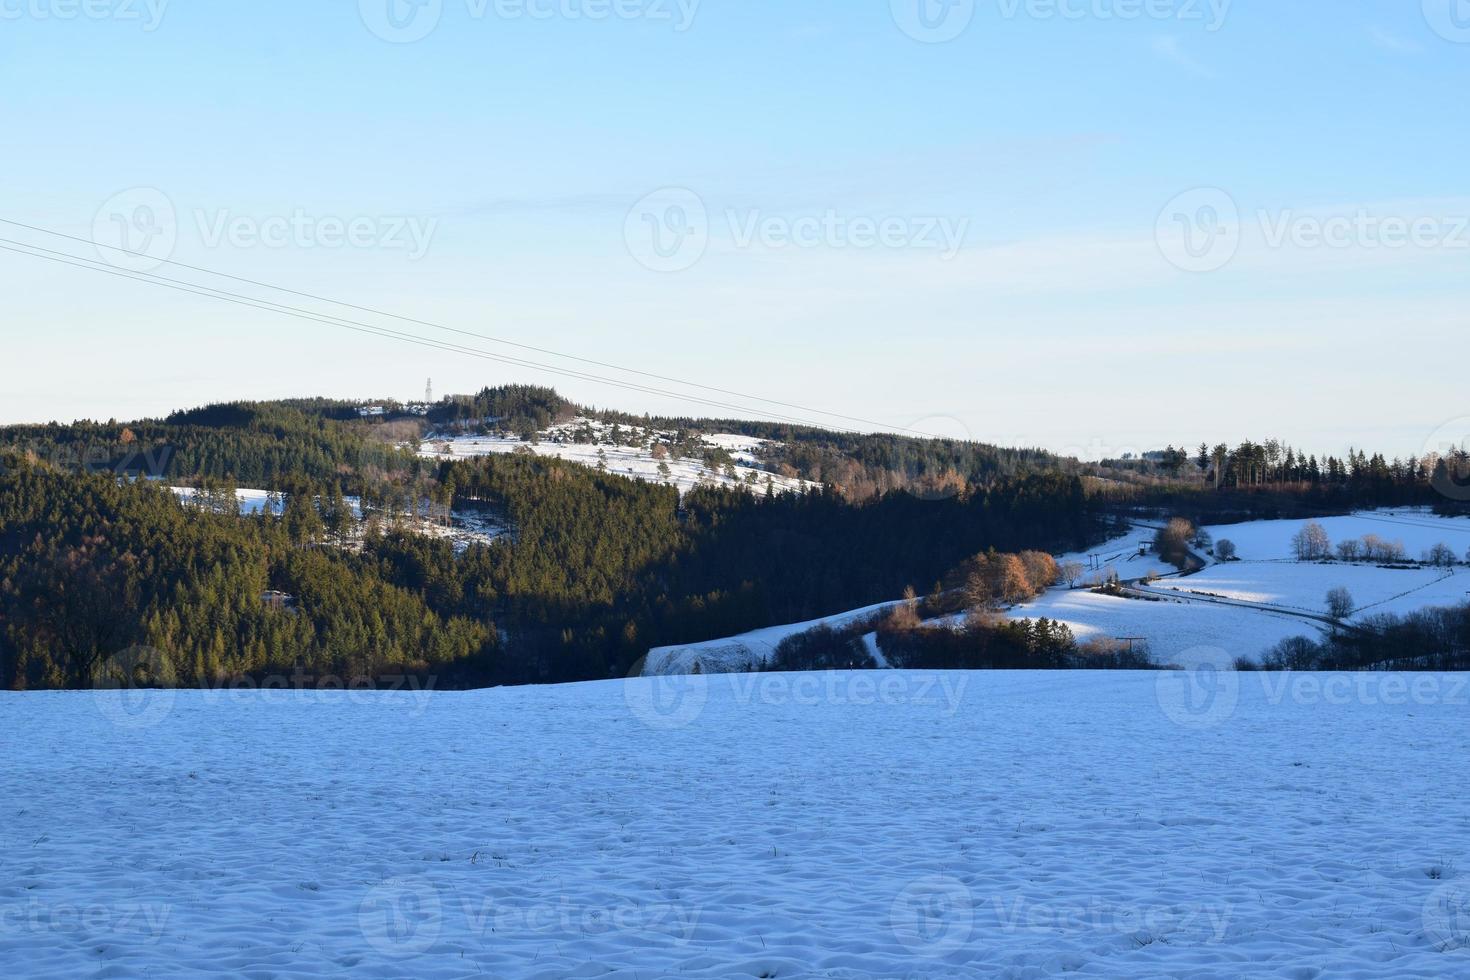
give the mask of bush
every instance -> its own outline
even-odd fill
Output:
[[[1190,521],[1182,518],[1173,518],[1165,527],[1156,534],[1154,542],[1155,551],[1163,560],[1180,569],[1187,569],[1191,563],[1190,543],[1196,536],[1196,529]]]
[[[1131,644],[1115,639],[1098,637],[1087,640],[1077,651],[1076,666],[1080,669],[1125,670],[1152,670],[1158,667],[1146,643]]]
[[[1265,670],[1315,670],[1323,660],[1323,647],[1306,637],[1296,637],[1283,640],[1264,656],[1261,667]]]
[[[808,631],[788,637],[779,644],[767,669],[773,671],[873,670],[877,664],[862,639],[863,634],[855,634],[850,630],[839,631],[823,625]]]

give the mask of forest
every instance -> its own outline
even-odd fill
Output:
[[[515,385],[427,406],[427,418],[391,408],[379,418],[361,418],[357,403],[320,399],[207,406],[152,420],[0,428],[0,688],[88,687],[125,651],[145,648],[149,682],[213,686],[285,674],[382,684],[407,675],[449,688],[623,677],[651,647],[703,640],[831,614],[903,595],[982,591],[977,603],[1025,595],[1038,559],[1101,541],[1120,516],[1148,508],[1218,521],[1404,503],[1462,506],[1434,489],[1435,481],[1470,477],[1462,457],[1431,466],[1357,454],[1341,461],[1256,446],[1091,465],[1028,451],[889,436],[855,436],[745,422],[749,433],[788,440],[768,465],[850,481],[801,494],[702,485],[689,493],[527,453],[462,460],[419,458],[414,451],[428,427],[466,422],[524,433],[584,413],[550,390]],[[896,662],[1038,664],[1080,655],[1064,636],[1024,636],[976,620],[962,639],[934,637],[912,628],[885,631]],[[492,513],[511,530],[493,540],[458,549],[416,525],[462,508]],[[270,491],[281,504],[242,517],[233,499],[236,486]],[[668,419],[682,431],[731,431],[731,424]],[[169,486],[198,488],[193,504],[181,505]]]
[[[938,580],[962,560],[988,548],[1073,548],[1100,534],[1102,520],[1075,476],[1036,474],[931,500],[900,491],[858,503],[824,491],[800,495],[704,487],[682,497],[668,487],[602,474],[590,468],[524,455],[444,462],[419,460],[383,431],[401,423],[355,421],[334,402],[213,406],[155,421],[0,429],[0,685],[9,688],[87,687],[112,657],[139,646],[155,651],[148,680],[167,684],[214,685],[287,673],[373,681],[410,674],[454,687],[620,677],[652,646],[700,639],[838,612]],[[515,533],[457,554],[448,542],[403,529],[394,517],[424,501],[488,508],[503,516]],[[236,485],[272,490],[284,499],[283,512],[241,517],[227,504]],[[164,484],[204,487],[197,506],[182,506]],[[360,499],[366,516],[352,533],[344,493]]]

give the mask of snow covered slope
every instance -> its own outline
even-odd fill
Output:
[[[780,643],[787,638],[824,626],[838,628],[886,611],[898,605],[901,600],[866,607],[802,623],[767,628],[728,638],[684,645],[654,648],[648,653],[642,673],[645,677],[696,673],[732,673],[757,669],[770,661]]]
[[[502,536],[512,533],[510,528],[502,521],[482,510],[462,510],[452,510],[448,527],[424,518],[409,522],[406,526],[416,533],[449,541],[456,551],[462,553],[474,544],[490,544]],[[241,488],[235,491],[240,514],[244,516],[257,516],[269,506],[271,515],[281,517],[285,508],[285,495],[272,494],[265,490]],[[172,491],[181,502],[188,504],[200,497],[198,489],[186,487],[171,487]],[[359,497],[347,496],[344,501],[351,507],[354,518],[360,520],[364,517]]]
[[[1334,546],[1341,541],[1361,538],[1371,534],[1389,541],[1402,541],[1408,558],[1418,560],[1423,552],[1437,544],[1443,543],[1450,546],[1462,561],[1470,549],[1470,518],[1442,518],[1425,509],[1404,508],[1355,513],[1349,516],[1320,518],[1316,520],[1326,531]],[[1238,557],[1243,560],[1289,560],[1293,558],[1291,540],[1307,522],[1300,520],[1281,520],[1206,527],[1215,540],[1228,539],[1237,545]]]
[[[1146,641],[1156,663],[1192,667],[1207,663],[1227,666],[1240,657],[1258,660],[1266,651],[1283,640],[1300,636],[1316,637],[1323,624],[1281,613],[1182,600],[1155,602],[1097,594],[1090,591],[1057,589],[1047,592],[1038,599],[1007,611],[1010,619],[1049,619],[1067,624],[1080,642],[1095,638],[1138,638]]]
[[[437,695],[149,694],[127,712],[121,695],[0,693],[0,975],[31,978],[126,977],[611,978],[1012,978],[1414,978],[1470,976],[1470,802],[1454,775],[1470,744],[1465,684],[1459,679],[1240,675],[886,673],[697,677]]]
[[[705,445],[731,453],[733,477],[724,468],[710,469],[699,459],[677,458],[670,452],[662,459],[655,455],[654,445],[669,446],[675,433],[620,427],[626,441],[620,443],[611,439],[612,427],[595,420],[579,418],[541,432],[535,444],[509,435],[431,435],[424,440],[419,454],[425,458],[468,458],[525,451],[595,467],[601,465],[612,474],[672,485],[684,493],[703,482],[723,486],[749,486],[763,492],[768,478],[777,492],[815,490],[816,484],[766,472],[754,454],[765,441],[732,433],[702,436]],[[593,442],[574,442],[578,433],[593,433]],[[667,476],[660,470],[661,462],[668,470]]]
[[[1326,615],[1328,590],[1345,587],[1356,601],[1357,616],[1389,611],[1402,612],[1434,605],[1452,605],[1464,600],[1470,589],[1470,570],[1429,568],[1394,569],[1362,564],[1331,563],[1327,564],[1239,562],[1213,566],[1195,575],[1157,581],[1154,588],[1183,594],[1208,594]]]
[[[1235,540],[1242,554],[1260,554],[1264,559],[1214,564],[1194,576],[1162,578],[1147,590],[1163,601],[1126,599],[1059,587],[1006,613],[1013,619],[1051,619],[1067,624],[1080,641],[1096,637],[1144,639],[1159,663],[1191,667],[1203,663],[1230,663],[1241,657],[1256,660],[1282,640],[1321,633],[1329,589],[1347,587],[1357,604],[1355,619],[1382,613],[1404,614],[1428,607],[1459,604],[1470,594],[1470,568],[1381,568],[1371,564],[1297,563],[1291,559],[1291,540],[1306,522],[1291,519],[1208,528],[1214,538]],[[823,624],[837,626],[896,604],[889,603],[818,620],[694,644],[650,650],[645,675],[668,675],[692,672],[696,663],[703,672],[742,671],[766,662],[781,640]],[[1368,512],[1320,521],[1337,541],[1402,528],[1405,548],[1413,556],[1443,541],[1462,554],[1470,545],[1470,520],[1440,519],[1420,510]],[[1081,582],[1102,581],[1110,572],[1126,583],[1173,569],[1153,554],[1140,554],[1151,545],[1156,529],[1142,524],[1092,550],[1058,557],[1058,562],[1075,562],[1085,569]]]

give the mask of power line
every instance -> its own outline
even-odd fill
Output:
[[[935,435],[901,426],[893,426],[875,421],[703,384],[539,347],[360,305],[168,259],[162,259],[139,252],[0,217],[0,223],[181,268],[196,272],[358,311],[551,356],[716,393],[793,409],[803,413],[841,419],[880,429],[907,433],[927,438],[943,438]]]
[[[720,402],[685,393],[665,390],[498,354],[406,333],[389,328],[230,292],[201,284],[167,278],[147,273],[118,269],[100,261],[60,252],[32,244],[0,237],[0,249],[134,281],[159,286],[261,310],[454,353],[465,354],[493,361],[552,373],[571,378],[605,384],[632,391],[677,399],[729,411],[752,413],[788,423],[820,429],[833,427],[810,420],[749,406]]]

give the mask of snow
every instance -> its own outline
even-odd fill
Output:
[[[1206,663],[1230,665],[1238,658],[1256,660],[1283,640],[1301,636],[1315,638],[1325,629],[1326,592],[1340,586],[1348,589],[1357,604],[1354,620],[1385,613],[1404,614],[1425,608],[1460,604],[1470,593],[1470,568],[1386,568],[1365,564],[1292,562],[1290,541],[1306,522],[1289,519],[1208,528],[1216,540],[1227,538],[1268,559],[1214,564],[1194,575],[1169,577],[1135,589],[1161,601],[1094,594],[1090,590],[1059,587],[1006,612],[1012,620],[1048,618],[1066,624],[1081,643],[1093,638],[1134,638],[1146,640],[1157,663],[1189,667]],[[766,663],[781,640],[822,625],[840,626],[898,604],[891,602],[821,619],[698,643],[650,650],[645,675],[689,674],[696,664],[705,673],[739,672]],[[1320,520],[1337,541],[1398,526],[1407,530],[1405,545],[1412,555],[1443,541],[1462,554],[1467,546],[1458,536],[1470,536],[1470,519],[1439,519],[1422,510],[1388,510]],[[1157,555],[1139,553],[1151,545],[1157,528],[1141,524],[1093,549],[1057,557],[1059,562],[1075,562],[1085,567],[1082,583],[1100,582],[1112,571],[1124,582],[1134,582],[1151,573],[1174,573]],[[931,625],[958,622],[958,617],[947,617]],[[872,636],[863,638],[871,650],[877,648]]]
[[[1326,592],[1337,587],[1346,588],[1355,600],[1358,615],[1395,611],[1408,611],[1433,605],[1452,605],[1463,601],[1470,590],[1470,571],[1463,569],[1417,568],[1408,569],[1386,568],[1365,564],[1330,563],[1326,564],[1241,562],[1213,566],[1193,576],[1162,580],[1153,587],[1183,593],[1202,593],[1320,614],[1327,614]]]
[[[267,508],[270,495],[267,490],[241,488],[235,491],[241,513],[248,516],[258,515]],[[191,502],[199,493],[198,489],[186,487],[170,487],[172,491],[181,502]],[[281,516],[284,509],[284,496],[276,495],[275,502],[269,505],[274,516]]]
[[[708,446],[728,450],[735,461],[735,479],[728,478],[722,467],[719,471],[708,469],[700,459],[675,459],[671,452],[663,462],[670,472],[667,477],[660,473],[660,460],[655,457],[651,445],[671,442],[676,434],[621,425],[623,434],[636,435],[642,444],[631,446],[611,441],[612,425],[585,418],[578,418],[542,431],[534,443],[509,435],[430,435],[423,440],[419,456],[430,459],[465,459],[523,451],[593,467],[603,465],[610,474],[675,486],[682,494],[703,483],[725,486],[746,486],[753,475],[757,492],[763,492],[769,477],[777,492],[802,492],[818,488],[818,484],[773,474],[761,469],[754,451],[769,444],[764,440],[732,434],[715,434],[700,437]],[[597,440],[592,443],[573,442],[574,433],[591,429]]]
[[[419,520],[406,525],[412,532],[449,541],[457,553],[462,553],[475,544],[489,544],[512,532],[506,524],[480,510],[453,510],[450,515],[450,525],[446,526],[427,520]],[[272,515],[278,517],[284,514],[285,494],[272,494],[266,490],[242,488],[235,491],[242,516],[256,516],[270,506]],[[188,503],[200,494],[196,488],[171,487],[172,491],[181,502]],[[360,497],[350,496],[343,498],[351,509],[355,519],[362,520],[363,514]],[[274,503],[268,503],[273,495]]]
[[[1152,572],[1160,572],[1170,570],[1156,555],[1149,553],[1158,528],[1140,524],[1133,525],[1126,534],[1113,538],[1090,550],[1057,556],[1058,563],[1075,563],[1085,569],[1081,582],[1102,584],[1112,571],[1123,581],[1138,579]]]
[[[783,640],[823,626],[836,629],[887,611],[901,604],[899,599],[801,623],[766,628],[733,637],[689,644],[653,648],[647,655],[642,673],[646,676],[663,676],[695,673],[696,665],[701,673],[733,673],[751,670],[768,663]],[[876,643],[865,639],[871,651],[876,649]]]
[[[308,976],[455,978],[960,978],[1426,978],[1470,975],[1470,801],[1453,776],[1470,745],[1465,678],[1228,674],[1204,700],[1189,696],[1205,676],[1115,673],[889,673],[662,678],[452,694],[280,693],[0,694],[0,975],[34,978]]]
[[[1341,541],[1356,539],[1371,534],[1389,541],[1402,541],[1409,559],[1419,559],[1425,551],[1439,543],[1448,544],[1462,560],[1470,549],[1470,518],[1441,518],[1426,509],[1405,508],[1361,512],[1346,516],[1315,519],[1326,531],[1334,547]],[[1302,520],[1278,520],[1206,527],[1215,540],[1227,539],[1236,544],[1239,558],[1243,560],[1289,560],[1294,558],[1290,541],[1308,521]]]
[[[1039,598],[1008,611],[1010,619],[1049,619],[1067,624],[1080,643],[1093,638],[1140,638],[1146,640],[1155,662],[1191,668],[1206,664],[1229,666],[1240,657],[1256,660],[1282,640],[1300,636],[1318,637],[1324,624],[1291,615],[1232,606],[1180,600],[1151,601],[1098,594],[1085,589],[1049,591]]]

